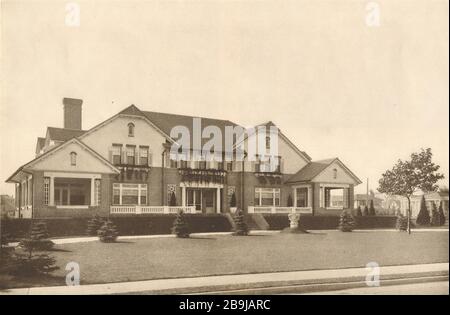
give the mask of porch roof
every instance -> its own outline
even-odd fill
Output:
[[[335,162],[337,162],[355,182],[356,184],[360,184],[361,180],[352,172],[337,158],[332,158],[330,159],[326,159],[317,161],[313,161],[309,163],[301,169],[295,174],[288,178],[286,182],[287,184],[292,183],[302,182],[306,182],[314,180],[317,176],[326,170],[329,166]]]

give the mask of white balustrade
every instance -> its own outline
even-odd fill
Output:
[[[249,206],[248,209],[248,213],[263,214],[283,214],[296,213],[311,214],[312,212],[312,207],[291,207],[271,206]]]
[[[167,206],[142,206],[138,205],[122,206],[118,205],[116,206],[110,206],[110,214],[175,214],[179,212],[179,211],[183,211],[184,213],[193,214],[197,213],[194,206],[173,206],[175,207]]]

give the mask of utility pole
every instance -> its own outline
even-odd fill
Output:
[[[368,208],[369,204],[369,178],[367,178],[366,181],[366,205]]]

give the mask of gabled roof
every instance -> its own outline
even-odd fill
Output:
[[[66,146],[72,143],[76,143],[85,149],[98,159],[104,164],[108,166],[113,172],[119,174],[121,170],[119,170],[106,159],[99,154],[94,150],[78,139],[76,138],[72,138],[60,145],[52,147],[51,149],[38,156],[37,157],[18,168],[5,182],[14,182],[13,177],[17,174],[21,172],[30,173],[29,167],[33,166],[36,163],[50,155],[62,149]]]
[[[45,145],[45,143],[46,139],[42,137],[38,137],[37,139],[36,148],[36,154],[39,154],[41,150]]]
[[[255,128],[255,133],[257,127],[261,127],[263,126],[267,128],[273,127],[277,127],[278,135],[290,146],[303,158],[308,162],[312,161],[311,160],[311,157],[304,151],[300,150],[291,140],[282,133],[279,127],[275,125],[272,121],[269,121],[264,123],[256,125]],[[236,147],[241,143],[247,139],[251,134],[246,134],[240,141],[235,143],[233,147]]]
[[[337,158],[333,158],[327,159],[317,161],[313,161],[308,164],[301,169],[287,180],[286,183],[290,183],[311,181],[325,170],[329,166],[333,163],[336,162],[354,179],[357,184],[361,184],[361,180],[347,167]]]
[[[311,162],[306,165],[295,174],[288,179],[286,183],[294,182],[309,181],[316,177],[318,175],[324,170],[334,161],[335,161],[335,158],[331,159],[327,159],[325,160],[313,161]]]
[[[52,127],[48,127],[47,129],[47,133],[51,140],[58,141],[66,141],[73,138],[77,137],[85,133],[87,131],[74,129],[60,128]]]

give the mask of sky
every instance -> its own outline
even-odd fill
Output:
[[[34,158],[36,138],[45,135],[46,126],[63,127],[62,97],[83,98],[83,129],[87,129],[110,117],[131,104],[145,110],[227,119],[246,126],[271,120],[302,150],[306,151],[314,160],[339,157],[364,183],[368,177],[370,188],[375,190],[381,174],[400,158],[407,158],[413,152],[429,146],[446,179],[440,183],[448,186],[449,167],[448,18],[448,0],[337,1],[189,1],[73,1],[79,8],[79,26],[73,26],[74,6],[65,7],[70,1],[20,1],[2,0],[1,5],[1,59],[2,75],[0,115],[0,193],[12,194],[14,185],[3,183],[19,166]],[[364,193],[367,185],[361,184],[355,190]]]

